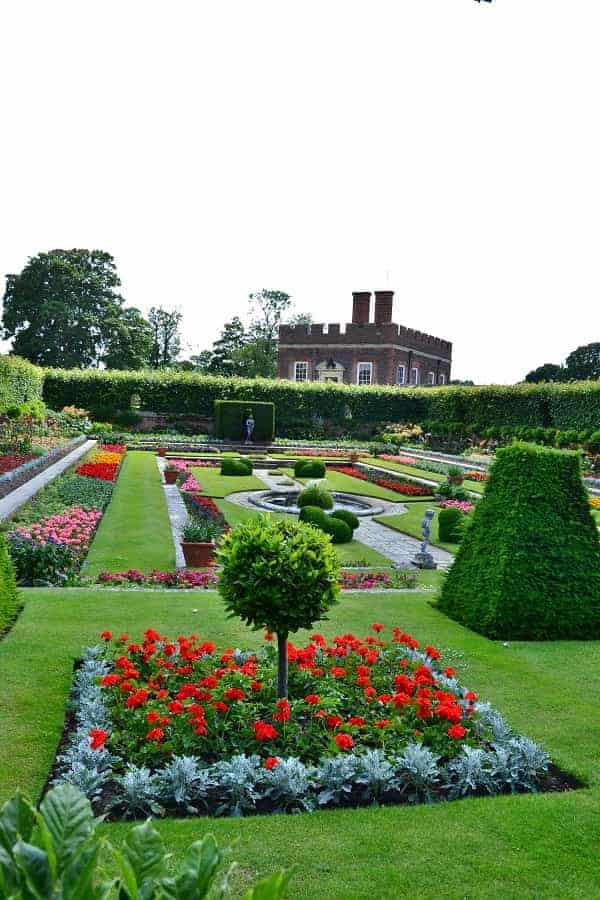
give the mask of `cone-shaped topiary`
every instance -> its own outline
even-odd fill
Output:
[[[19,601],[17,591],[15,573],[14,567],[8,552],[4,535],[0,534],[0,636],[6,627],[8,627],[19,609]]]
[[[221,566],[218,588],[228,613],[239,616],[247,625],[256,628],[264,627],[278,634],[278,697],[287,697],[288,677],[287,642],[289,634],[303,628],[307,629],[326,616],[328,609],[337,602],[339,563],[328,536],[311,525],[300,522],[261,517],[234,528],[221,542],[218,557]]]
[[[579,454],[519,443],[498,451],[483,498],[477,505],[441,593],[439,608],[458,621],[493,639],[546,640],[600,638],[600,542],[581,477]]]

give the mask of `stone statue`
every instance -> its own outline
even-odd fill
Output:
[[[246,436],[245,444],[249,444],[252,443],[252,438],[255,426],[255,421],[253,417],[251,412],[250,412],[245,422]]]
[[[434,513],[434,509],[427,509],[422,523],[422,530],[423,540],[421,544],[420,549],[417,553],[413,561],[416,566],[423,569],[436,569],[437,565],[431,553],[428,549],[428,545],[430,541],[431,533],[431,529]]]

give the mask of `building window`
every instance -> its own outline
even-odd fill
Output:
[[[359,362],[357,369],[357,383],[359,386],[370,385],[372,382],[372,372],[373,364],[370,362]]]
[[[410,380],[410,384],[413,385],[418,385],[419,383],[419,369],[415,367],[416,368],[411,368]]]
[[[429,371],[427,375],[427,384],[430,385],[435,385],[435,373],[431,371]]]
[[[446,381],[446,379],[445,374],[441,373],[438,376],[438,384],[443,385],[445,385]]]
[[[301,362],[295,362],[294,369],[294,380],[297,382],[304,382],[308,380],[308,363],[303,361]]]
[[[405,384],[405,365],[399,365],[397,371],[397,384],[401,385]]]

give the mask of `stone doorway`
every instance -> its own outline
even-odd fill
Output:
[[[344,383],[344,367],[339,363],[330,358],[328,361],[319,363],[315,368],[317,375],[317,380],[321,382]]]

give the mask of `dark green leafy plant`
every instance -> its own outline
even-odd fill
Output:
[[[62,784],[49,791],[38,809],[18,793],[1,808],[0,815],[0,896],[9,900],[161,900],[203,900],[217,890],[219,896],[230,895],[227,885],[227,873],[222,873],[224,854],[211,834],[192,844],[175,871],[170,869],[163,841],[150,820],[130,828],[118,850],[98,834],[99,819],[94,817],[89,800],[72,785]],[[260,882],[243,896],[248,900],[275,900],[282,897],[291,873],[279,872]],[[118,874],[108,878],[100,861],[103,856],[113,857]]]
[[[582,483],[579,454],[519,443],[498,451],[483,498],[476,506],[459,548],[455,561],[443,585],[439,606],[448,615],[493,639],[540,640],[600,638],[600,545],[596,525],[591,515],[585,488]]]
[[[206,518],[191,518],[184,526],[182,530],[182,538],[184,542],[197,543],[209,543],[215,541],[221,534],[222,528],[217,521]]]
[[[50,541],[44,544],[12,532],[9,538],[9,552],[15,569],[17,581],[20,585],[33,586],[57,585],[69,583],[73,576],[76,562],[74,554],[68,546]]]
[[[288,685],[287,641],[289,634],[312,625],[325,617],[328,610],[337,601],[339,568],[337,557],[327,536],[306,523],[262,517],[239,526],[230,532],[221,542],[218,558],[221,567],[218,588],[230,616],[239,616],[246,624],[256,628],[266,628],[276,633],[278,644],[278,697],[287,697]]]
[[[310,485],[303,489],[298,495],[297,504],[301,509],[304,506],[310,506],[319,507],[322,509],[331,509],[333,506],[333,499],[330,493],[324,487],[316,485]]]

